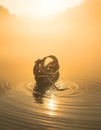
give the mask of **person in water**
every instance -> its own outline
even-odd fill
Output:
[[[59,70],[58,72],[59,68],[59,65],[56,57],[52,55],[45,57],[42,59],[37,59],[39,60],[35,61],[35,65],[33,69],[33,73],[35,76],[35,78],[36,82],[40,82],[40,83],[44,81],[42,80],[47,78],[44,78],[48,75],[50,79],[57,80],[59,77]],[[46,65],[45,66],[45,61],[47,58],[51,58],[53,60],[50,62]]]
[[[34,76],[35,75],[41,75],[50,73],[54,73],[59,69],[59,65],[57,60],[55,56],[49,56],[45,57],[41,60],[42,59],[37,59],[39,60],[35,61],[35,65],[33,69]],[[48,57],[53,58],[51,59],[53,60],[46,65],[44,65],[46,58],[48,58]]]

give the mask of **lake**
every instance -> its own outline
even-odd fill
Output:
[[[56,85],[59,89],[63,88],[67,88],[66,90],[62,91],[58,91],[52,86],[46,89],[38,89],[35,85],[34,81],[23,82],[17,83],[12,83],[11,86],[8,82],[2,81],[0,82],[1,86],[0,87],[0,129],[3,130],[39,130],[39,129],[44,130],[96,130],[100,130],[101,128],[101,82],[97,82],[89,80],[79,79],[81,80],[75,80],[71,81],[67,80],[61,80],[57,81]]]

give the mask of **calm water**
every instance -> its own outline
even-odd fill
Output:
[[[15,84],[9,85],[8,83],[1,81],[0,92],[0,130],[101,130],[101,82],[96,82],[84,80],[77,80],[75,81],[58,81],[56,84],[59,89],[68,87],[67,88],[67,89],[63,91],[56,91],[52,86],[46,89],[40,89],[36,87],[35,88],[34,82],[31,82],[19,84]]]

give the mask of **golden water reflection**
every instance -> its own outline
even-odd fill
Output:
[[[48,109],[47,114],[48,114],[52,116],[57,115],[56,112],[56,111],[58,108],[56,99],[54,94],[52,94],[49,99],[48,98],[45,104],[45,107]]]

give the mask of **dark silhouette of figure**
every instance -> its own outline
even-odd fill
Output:
[[[58,61],[56,57],[52,55],[49,56],[45,58],[51,58],[52,60],[52,61],[48,63],[45,67],[46,71],[51,71],[49,72],[55,73],[58,69],[59,71],[59,66]]]
[[[56,81],[57,79],[58,81],[59,75],[59,66],[58,61],[56,57],[52,55],[45,57],[42,59],[37,59],[39,60],[35,61],[35,65],[33,69],[33,73],[35,76],[35,78],[37,85],[41,86],[39,85],[43,84],[45,86],[47,86],[51,84],[51,83]],[[45,62],[47,58],[51,58],[53,60],[46,65],[45,66]]]
[[[33,96],[36,102],[39,103],[43,104],[44,102],[44,98],[47,90],[51,87],[52,87],[56,90],[59,91],[63,91],[67,89],[68,88],[59,89],[54,83],[58,80],[59,76],[59,65],[58,61],[56,57],[52,55],[45,57],[42,59],[37,59],[39,60],[35,61],[35,65],[33,69],[33,73],[35,77],[36,83],[36,84],[33,90]],[[52,61],[45,65],[46,60],[47,58],[51,58],[52,60]]]

